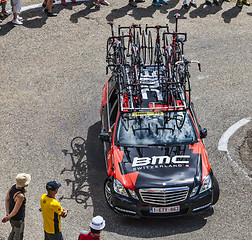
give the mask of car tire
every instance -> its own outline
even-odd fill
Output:
[[[104,193],[106,201],[109,206],[109,207],[113,209],[112,198],[112,193],[110,185],[111,187],[111,181],[108,177],[104,182]]]
[[[219,198],[220,191],[219,189],[219,185],[216,177],[213,175],[212,178],[212,184],[213,194],[212,201],[212,205],[215,205],[217,202]]]

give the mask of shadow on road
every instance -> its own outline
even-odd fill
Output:
[[[60,199],[72,199],[83,206],[85,209],[88,205],[87,200],[91,198],[94,211],[94,215],[102,215],[106,220],[106,231],[114,232],[120,235],[131,236],[142,238],[155,238],[195,231],[204,227],[207,221],[206,217],[213,214],[213,210],[211,210],[202,215],[198,215],[193,217],[184,217],[169,219],[138,219],[123,217],[116,214],[108,207],[103,194],[103,185],[106,175],[103,153],[103,144],[97,139],[101,128],[101,123],[98,122],[89,127],[87,138],[87,141],[81,137],[75,137],[71,142],[71,151],[65,150],[67,149],[62,150],[65,155],[69,155],[72,162],[72,166],[68,169],[64,168],[60,174],[63,174],[70,170],[73,174],[73,179],[65,179],[66,183],[70,187],[72,191],[70,196],[64,196]]]
[[[238,6],[234,6],[234,7],[222,13],[222,18],[223,18],[225,23],[230,23],[232,19],[237,17],[242,10],[243,9],[236,7]]]
[[[179,2],[179,0],[175,0],[173,1],[169,1],[167,5],[163,5],[159,8],[156,7],[151,5],[145,8],[139,7],[135,8],[129,5],[126,5],[118,9],[112,9],[110,13],[106,16],[106,19],[109,21],[113,21],[116,19],[122,18],[127,15],[131,16],[136,20],[140,20],[143,18],[154,18],[153,16],[156,11],[160,11],[160,13],[166,14],[168,13],[168,9],[171,9],[175,7]],[[129,10],[130,12],[132,9],[132,13],[128,14]]]
[[[70,16],[70,21],[73,23],[78,23],[78,19],[80,18],[84,18],[89,19],[88,15],[93,12],[99,11],[99,8],[95,7],[92,1],[88,2],[84,2],[79,4],[79,5],[82,4],[86,6],[86,8],[80,11],[75,13]]]

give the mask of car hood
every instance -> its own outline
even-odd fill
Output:
[[[200,148],[198,144],[193,145],[183,145],[172,147],[134,147],[120,148],[124,151],[122,160],[119,164],[121,173],[123,175],[127,175],[127,178],[132,176],[134,179],[130,179],[136,189],[145,188],[167,187],[192,186],[195,181],[201,181],[201,159]]]

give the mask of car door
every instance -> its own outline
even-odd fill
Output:
[[[117,91],[115,81],[113,77],[111,77],[107,83],[107,87],[106,91],[107,95],[106,104],[105,103],[102,107],[101,113],[102,123],[102,131],[100,132],[107,133],[108,133],[109,130],[114,123],[115,123],[118,111],[118,102]],[[107,155],[111,148],[111,141],[109,142],[104,142],[104,155],[106,161],[107,159]]]

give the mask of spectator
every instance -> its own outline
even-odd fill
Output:
[[[219,5],[219,4],[218,0],[213,0],[213,4],[217,5],[218,7]],[[206,2],[206,5],[211,5],[212,4],[210,0],[206,0],[205,4]]]
[[[62,5],[66,6],[67,4],[66,0],[61,0]],[[76,0],[70,0],[74,3],[76,3]]]
[[[25,211],[26,200],[25,196],[26,188],[29,184],[31,180],[31,176],[25,173],[21,173],[16,176],[16,184],[12,185],[8,191],[8,192],[5,199],[6,215],[2,220],[3,223],[10,221],[10,222],[12,229],[11,233],[9,235],[8,240],[23,240],[24,231],[24,227]]]
[[[236,6],[240,8],[242,8],[243,4],[249,6],[250,6],[250,2],[247,0],[237,0]]]
[[[47,15],[49,17],[56,17],[57,15],[57,13],[52,12],[53,2],[53,0],[44,0],[43,4],[41,5],[44,7],[44,11]]]
[[[78,238],[78,240],[99,240],[100,238],[100,234],[102,230],[103,230],[105,226],[105,222],[103,218],[101,216],[97,216],[93,218],[90,224],[90,231],[85,231],[81,232]]]
[[[134,0],[136,1],[132,0],[129,0],[129,5],[134,6],[132,7],[137,7],[137,3],[145,2],[145,0]]]
[[[188,6],[187,1],[188,0],[184,0],[183,5],[184,8],[186,9],[190,8],[189,7],[189,5],[191,6],[195,8],[197,8],[197,4],[193,1],[195,0],[191,0],[190,3]]]
[[[43,225],[45,237],[44,239],[47,240],[63,240],[63,238],[61,230],[61,217],[65,218],[67,215],[67,210],[63,209],[60,204],[55,198],[56,193],[57,194],[58,190],[61,185],[59,182],[53,181],[51,181],[46,184],[47,194],[42,195],[40,200],[41,210],[43,217]]]
[[[109,6],[108,5],[110,4],[105,0],[95,0],[93,3],[95,6],[99,8],[103,5]]]
[[[11,4],[13,13],[13,18],[12,23],[17,25],[21,25],[23,24],[22,22],[23,18],[19,16],[20,10],[21,10],[22,0],[11,0]]]
[[[2,9],[2,12],[0,14],[1,17],[6,16],[8,16],[8,14],[6,10],[7,0],[0,0],[0,4]]]
[[[152,5],[155,6],[160,7],[161,5],[162,4],[167,5],[167,2],[165,0],[161,0],[157,1],[158,0],[153,0]]]

